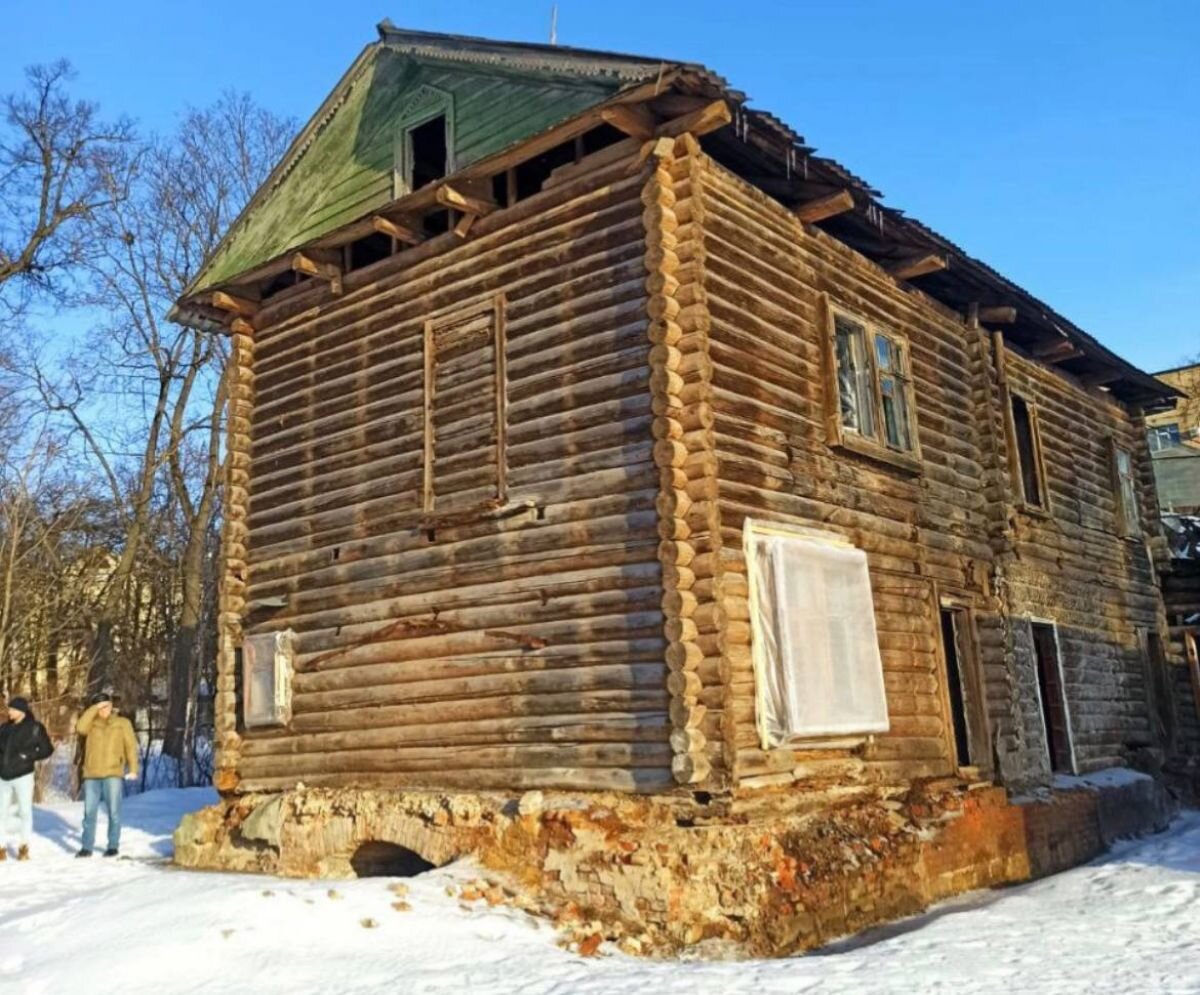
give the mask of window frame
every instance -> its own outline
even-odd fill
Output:
[[[912,364],[911,344],[908,337],[832,302],[828,294],[823,294],[825,321],[825,417],[827,443],[885,463],[918,475],[922,469],[918,411]],[[838,319],[853,325],[860,330],[865,371],[869,377],[871,435],[846,424],[842,412],[842,370],[838,354]],[[887,437],[883,377],[892,377],[899,385],[904,414],[904,425],[910,446],[906,449],[892,444]],[[878,351],[880,338],[899,356],[898,368],[881,372]],[[858,402],[862,404],[862,389],[859,385],[856,390]]]
[[[1138,480],[1133,450],[1129,447],[1121,445],[1116,436],[1110,436],[1108,442],[1108,454],[1113,491],[1116,533],[1124,538],[1140,539],[1143,534],[1141,507],[1138,491]],[[1129,470],[1127,475],[1122,473],[1120,467],[1120,458],[1123,454],[1129,460]],[[1129,483],[1130,494],[1126,495],[1125,480]]]
[[[1052,504],[1045,464],[1038,406],[1026,393],[1009,390],[1006,417],[1009,444],[1009,467],[1012,480],[1012,489],[1017,499],[1017,504],[1023,511],[1033,514],[1049,516],[1052,512]],[[1016,423],[1015,406],[1018,401],[1025,407],[1030,431],[1030,443],[1033,450],[1033,469],[1040,496],[1040,504],[1030,501],[1025,489],[1025,480]]]
[[[291,724],[293,701],[292,679],[294,672],[294,634],[290,628],[280,631],[244,636],[239,651],[239,673],[241,688],[241,715],[243,728],[248,731],[286,727]],[[251,709],[254,702],[253,688],[257,686],[252,674],[260,670],[269,673],[271,680],[271,706],[260,711]],[[258,659],[259,653],[270,654],[270,659]]]
[[[1147,445],[1151,452],[1159,452],[1180,446],[1183,440],[1180,423],[1179,421],[1147,426]],[[1162,433],[1166,433],[1166,440],[1163,439]]]
[[[449,176],[456,171],[457,165],[454,139],[456,131],[453,94],[425,84],[418,88],[400,110],[396,120],[393,150],[393,199],[398,199],[412,192],[412,173],[413,163],[411,133],[416,129],[441,116],[445,116],[446,142],[446,159],[445,176]]]
[[[1051,779],[1058,773],[1078,777],[1079,767],[1076,749],[1076,735],[1073,723],[1065,676],[1060,635],[1057,620],[1030,615],[1026,619],[1034,669],[1034,685],[1045,750],[1048,756]],[[1047,725],[1046,705],[1042,686],[1043,680],[1039,673],[1037,637],[1034,631],[1035,626],[1050,630],[1054,649],[1053,662],[1059,701],[1062,710],[1067,753],[1068,769],[1064,771],[1054,771],[1054,758],[1050,743],[1050,732]]]

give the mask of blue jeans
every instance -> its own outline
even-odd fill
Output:
[[[92,851],[94,843],[98,810],[103,796],[108,819],[108,848],[114,850],[119,848],[121,829],[120,813],[123,796],[123,779],[118,777],[84,779],[84,814],[82,832],[82,850]]]

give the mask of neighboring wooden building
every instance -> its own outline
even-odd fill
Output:
[[[724,796],[766,787],[886,782],[959,775],[1023,788],[1114,764],[1157,742],[1152,713],[1166,624],[1151,557],[1162,552],[1142,413],[1169,403],[1174,391],[1117,357],[1050,308],[918,222],[880,204],[877,193],[703,67],[644,58],[399,31],[385,23],[251,203],[177,308],[181,320],[232,334],[229,460],[218,699],[219,785],[226,792],[274,792],[294,786],[608,789]]]

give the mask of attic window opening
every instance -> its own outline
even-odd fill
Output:
[[[389,257],[393,254],[393,241],[390,236],[379,233],[373,233],[348,244],[346,248],[347,253],[346,262],[348,271],[364,268]]]
[[[444,113],[406,130],[409,158],[409,188],[414,191],[447,175],[448,167],[447,117]]]
[[[282,273],[264,285],[261,290],[261,298],[264,300],[311,278],[306,275],[297,273],[291,270]]]
[[[577,159],[575,141],[571,140],[554,147],[542,154],[526,161],[516,167],[516,199],[521,200],[540,192],[553,171],[559,167],[573,164]]]
[[[621,131],[606,123],[587,131],[582,137],[582,151],[584,155],[589,155],[624,140],[627,136]]]

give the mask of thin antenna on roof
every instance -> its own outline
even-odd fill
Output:
[[[557,46],[557,32],[558,4],[553,2],[552,6],[549,44],[553,46]]]

